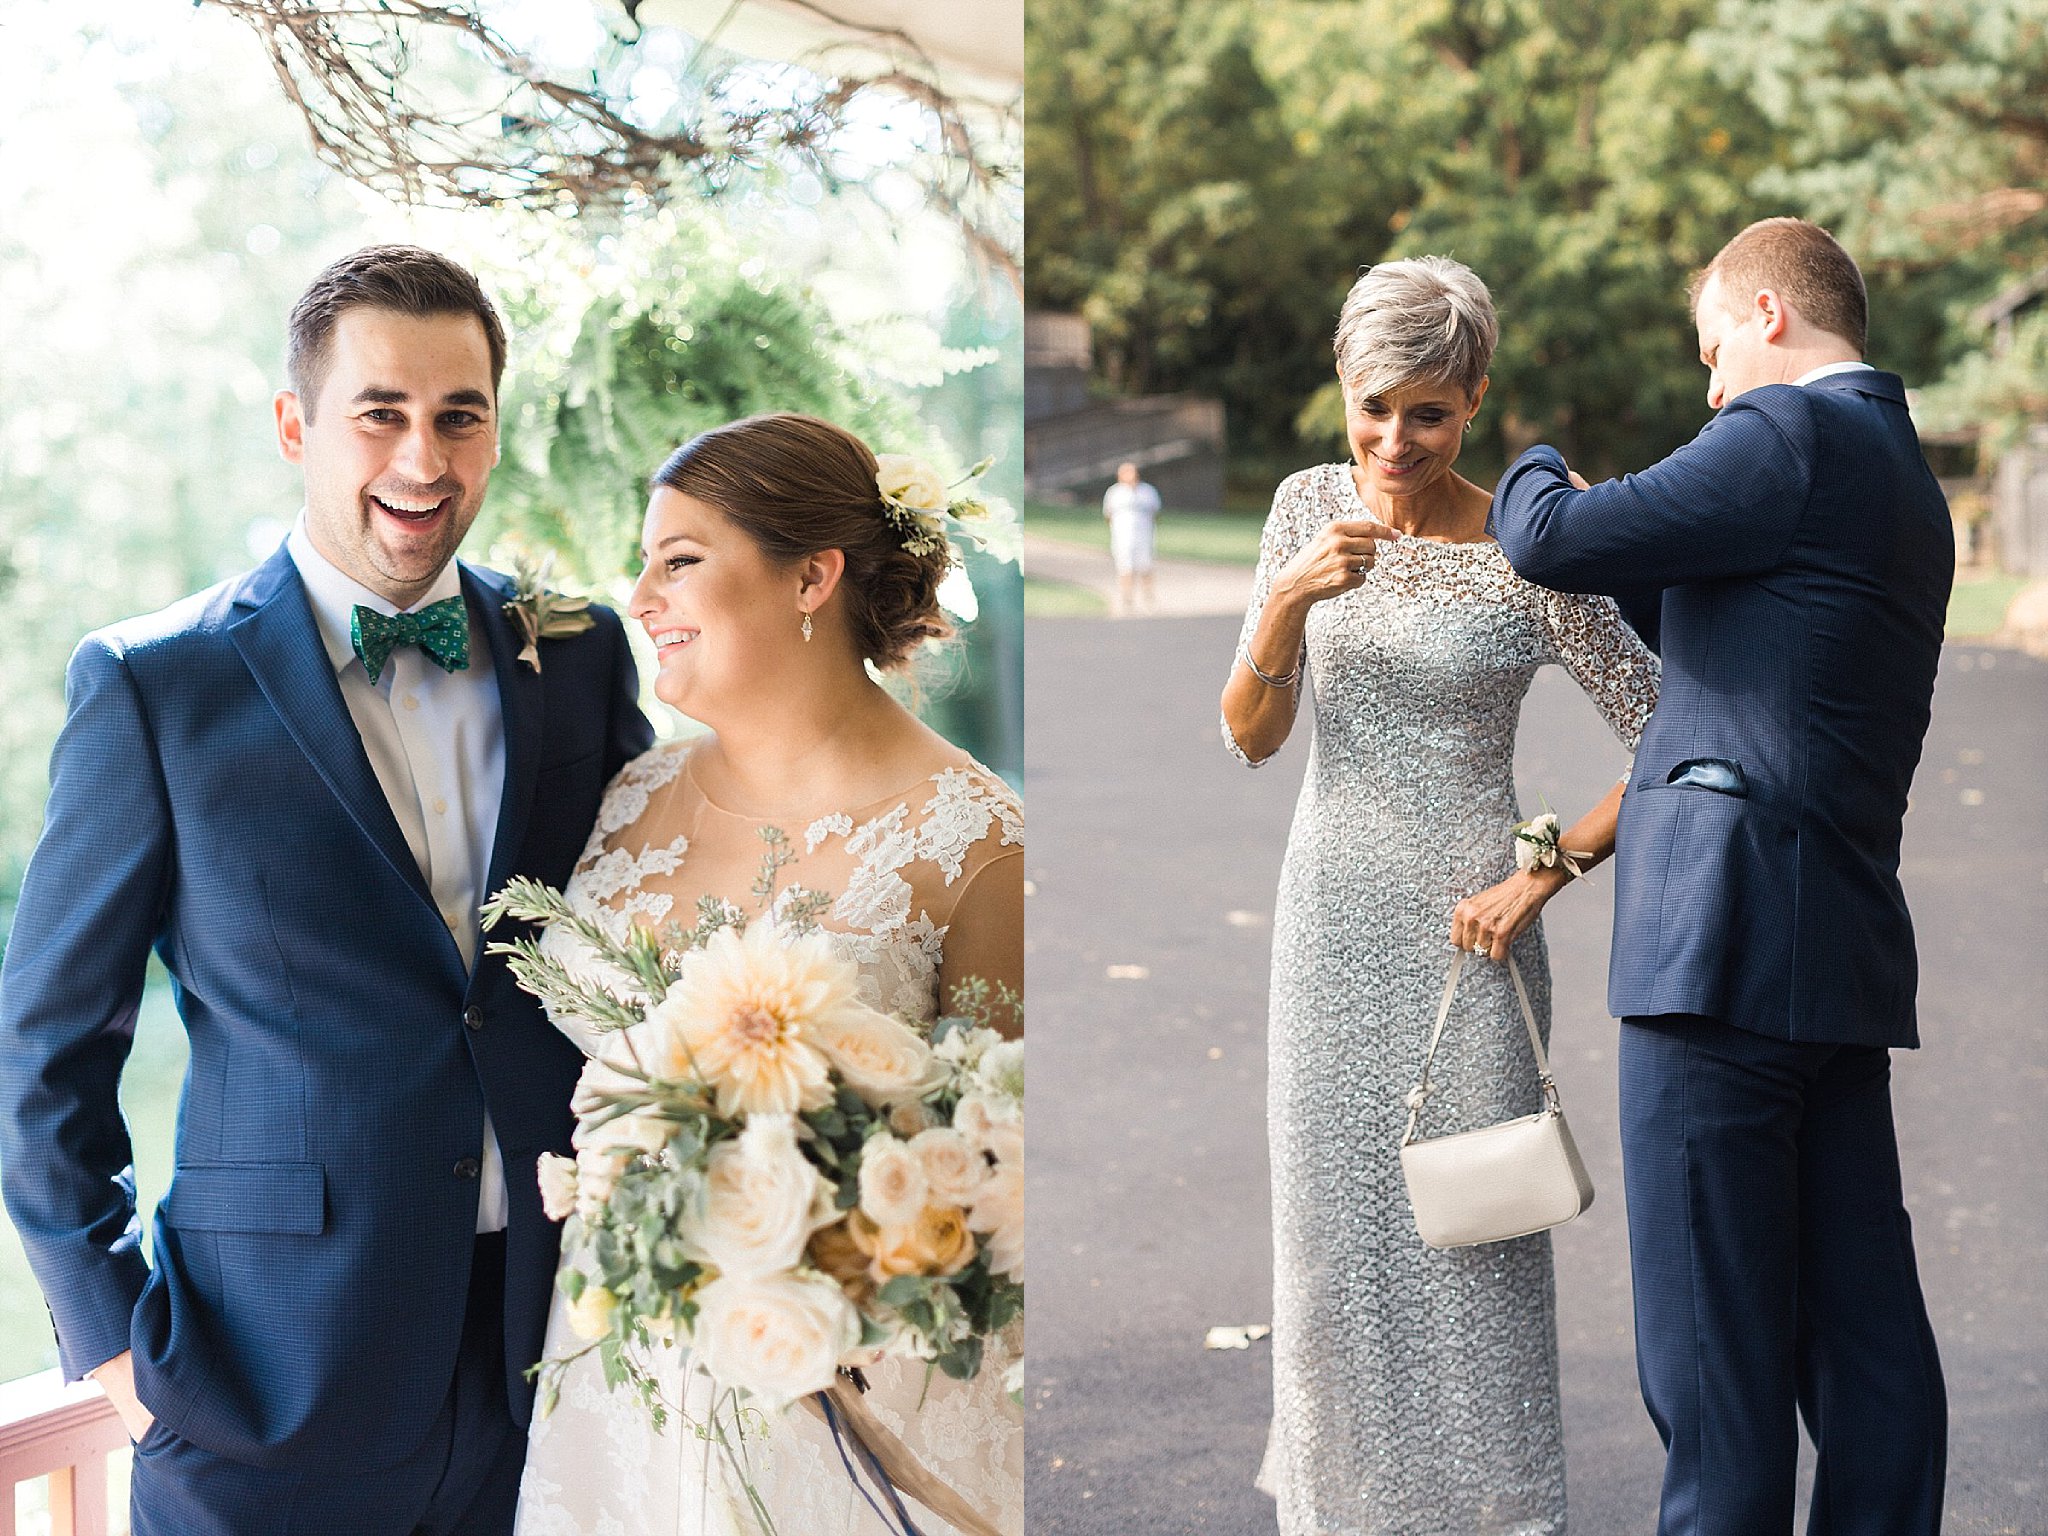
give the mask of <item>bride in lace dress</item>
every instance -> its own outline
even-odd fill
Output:
[[[919,722],[870,679],[863,663],[893,666],[946,626],[933,596],[948,556],[908,551],[877,500],[875,459],[858,439],[816,419],[782,414],[744,420],[693,439],[657,474],[631,612],[658,648],[657,696],[711,731],[691,742],[659,746],[625,767],[612,784],[566,894],[575,909],[617,932],[691,916],[705,897],[754,913],[768,827],[787,839],[775,888],[831,894],[822,924],[857,967],[866,1003],[928,1025],[955,984],[971,976],[1022,991],[1022,821],[1017,799],[1002,781]],[[675,1413],[657,1434],[635,1393],[609,1391],[594,1353],[571,1367],[554,1414],[533,1424],[516,1525],[519,1536],[753,1536],[762,1529],[745,1490],[690,1423],[701,1423],[714,1384],[673,1348],[650,1362]],[[893,1357],[866,1369],[866,1406],[933,1473],[1007,1536],[1022,1530],[1022,1420],[1003,1383],[1018,1340],[1007,1337],[968,1383]],[[748,1414],[744,1447],[753,1487],[781,1536],[860,1536],[891,1531],[855,1486],[825,1425],[799,1407],[770,1424]],[[560,1296],[549,1322],[548,1356],[568,1354],[577,1346]],[[572,965],[574,939],[557,925],[543,943]],[[586,1025],[556,1020],[588,1053],[597,1042]],[[926,1536],[955,1528],[911,1504]]]
[[[1274,1223],[1274,1415],[1260,1486],[1275,1495],[1283,1536],[1561,1536],[1567,1524],[1550,1237],[1436,1251],[1418,1238],[1397,1156],[1406,1107],[1456,945],[1503,962],[1512,951],[1546,1035],[1551,991],[1538,911],[1571,876],[1563,867],[1515,870],[1513,751],[1520,704],[1539,665],[1562,662],[1631,749],[1654,705],[1660,669],[1608,599],[1557,595],[1520,581],[1486,532],[1489,497],[1451,469],[1484,390],[1497,325],[1484,286],[1466,267],[1435,257],[1379,265],[1359,280],[1346,303],[1336,346],[1354,461],[1295,474],[1276,493],[1223,713],[1226,744],[1249,765],[1265,761],[1291,732],[1304,673],[1313,679],[1314,739],[1283,868],[1274,922],[1268,1100]],[[1537,1110],[1537,1070],[1504,965],[1469,967],[1432,1076],[1429,1134],[1449,1135]],[[1620,786],[1561,837],[1583,869],[1611,853]]]

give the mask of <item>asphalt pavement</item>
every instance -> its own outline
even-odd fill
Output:
[[[1027,769],[1032,1106],[1028,1519],[1033,1536],[1273,1532],[1273,1505],[1252,1487],[1270,1411],[1269,1343],[1234,1352],[1203,1349],[1210,1326],[1270,1323],[1267,1159],[1263,1118],[1265,1003],[1274,887],[1305,757],[1305,731],[1261,771],[1247,771],[1222,749],[1216,711],[1237,621],[1209,618],[1032,620],[1027,637]],[[2048,885],[2048,663],[1980,645],[1952,645],[1945,656],[1932,728],[1908,819],[1903,873],[1919,929],[1923,1050],[1896,1056],[1895,1091],[1910,1211],[1951,1397],[1948,1532],[1968,1536],[2048,1536]],[[1603,1007],[1612,884],[1603,871],[1554,900],[1546,919],[1557,986],[1553,1055],[1576,1134],[1599,1189],[1594,1208],[1556,1235],[1569,1482],[1574,1536],[1646,1536],[1653,1531],[1661,1452],[1636,1392],[1616,1130],[1614,1028]],[[1562,672],[1545,669],[1525,705],[1517,772],[1525,809],[1546,800],[1569,819],[1613,782],[1624,753]]]

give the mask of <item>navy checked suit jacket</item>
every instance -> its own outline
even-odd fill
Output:
[[[1695,1013],[1784,1040],[1894,1046],[1916,1045],[1917,958],[1898,871],[1903,811],[1927,726],[1955,559],[1948,508],[1924,460],[1895,374],[1861,371],[1751,390],[1727,405],[1691,443],[1646,471],[1576,492],[1555,449],[1539,445],[1513,463],[1497,489],[1491,527],[1516,571],[1551,589],[1611,594],[1661,587],[1662,694],[1637,753],[1620,814],[1609,1008],[1618,1017]]]
[[[579,1055],[492,955],[467,972],[368,762],[290,556],[282,548],[260,568],[163,611],[89,635],[73,655],[43,834],[27,872],[0,982],[0,1151],[6,1202],[50,1305],[65,1374],[75,1378],[132,1346],[139,1395],[169,1429],[207,1450],[256,1465],[393,1462],[420,1444],[453,1376],[471,1261],[486,1103],[504,1154],[509,1197],[506,1352],[513,1413],[524,1421],[532,1393],[519,1371],[540,1354],[559,1238],[539,1205],[535,1160],[542,1150],[568,1151]],[[613,772],[651,743],[621,622],[601,608],[590,632],[541,642],[541,671],[516,661],[522,642],[502,609],[514,588],[504,576],[464,565],[460,575],[472,622],[486,631],[503,709],[506,776],[488,879],[493,892],[517,874],[561,885],[572,871]],[[192,1052],[177,1119],[175,1176],[153,1219],[153,1264],[145,1266],[135,1209],[129,1138],[116,1101],[152,946],[168,968]]]

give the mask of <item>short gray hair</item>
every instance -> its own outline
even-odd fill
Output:
[[[1381,263],[1366,269],[1350,290],[1341,312],[1334,343],[1339,377],[1354,400],[1365,400],[1418,384],[1444,382],[1461,389],[1468,399],[1479,390],[1498,340],[1498,322],[1487,287],[1473,271],[1457,261],[1433,255]]]

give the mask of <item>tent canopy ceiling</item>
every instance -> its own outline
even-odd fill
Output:
[[[1006,99],[1022,88],[1024,0],[828,0],[815,4],[807,0],[645,0],[636,13],[641,24],[676,26],[698,36],[712,35],[720,45],[755,57],[793,60],[828,49],[830,58],[841,59],[848,48],[880,65],[890,57],[886,39],[876,39],[876,31],[901,33],[938,68],[941,86],[956,95]]]

